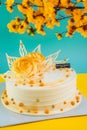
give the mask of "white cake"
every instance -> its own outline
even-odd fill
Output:
[[[38,68],[37,61],[39,62],[39,58],[43,59],[44,58],[39,57],[36,60],[33,58],[35,58],[34,55],[37,58],[38,54],[37,52],[33,55],[32,59],[34,62],[33,66],[37,66],[37,69],[34,69],[32,70],[32,66],[30,69],[30,64],[29,62],[28,70],[26,72],[25,69],[27,67],[22,67],[26,65],[23,62],[25,62],[23,58],[27,57],[26,56],[22,58],[22,62],[19,62],[20,60],[20,58],[19,58],[13,62],[13,65],[11,71],[8,71],[4,76],[6,80],[6,89],[3,93],[2,97],[2,101],[5,106],[6,107],[11,110],[15,112],[32,115],[32,114],[37,115],[45,115],[50,114],[61,113],[70,110],[74,108],[80,103],[81,99],[80,93],[77,90],[77,81],[76,72],[71,68],[61,68],[57,69],[54,64],[50,66],[48,66],[48,68],[43,71],[42,71],[46,65],[48,64],[45,64],[45,66],[39,66],[39,72],[41,71],[38,78],[37,73]],[[26,78],[26,73],[28,73],[27,76],[30,76]],[[31,79],[32,75],[34,75],[33,80],[32,77]],[[34,74],[33,71],[33,70],[34,70]],[[16,69],[15,67],[16,65]],[[36,73],[36,77],[35,75]]]

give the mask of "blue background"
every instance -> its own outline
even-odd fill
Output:
[[[0,73],[2,73],[8,70],[8,67],[6,58],[5,53],[8,53],[8,55],[15,56],[19,56],[19,50],[18,52],[20,38],[22,40],[26,47],[28,51],[32,51],[38,44],[41,44],[42,48],[42,51],[45,56],[58,50],[61,49],[62,51],[59,56],[59,59],[69,58],[70,59],[69,62],[70,62],[72,67],[76,70],[77,73],[87,73],[87,38],[83,38],[80,34],[76,33],[73,37],[74,38],[69,38],[65,37],[60,41],[56,38],[55,33],[56,31],[60,31],[64,30],[67,23],[67,21],[66,20],[61,22],[61,27],[56,27],[52,30],[48,29],[45,29],[47,33],[47,35],[46,36],[38,35],[38,34],[33,37],[26,34],[21,35],[19,34],[11,33],[8,31],[7,24],[11,20],[15,18],[16,16],[20,15],[22,15],[18,13],[16,7],[15,10],[11,15],[9,12],[8,13],[4,5],[1,7],[0,8]]]

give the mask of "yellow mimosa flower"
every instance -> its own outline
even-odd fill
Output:
[[[5,4],[6,2],[6,7],[9,12],[12,13],[13,12],[13,8],[12,5],[14,4],[14,0],[6,0]]]
[[[15,20],[12,20],[11,22],[7,24],[7,26],[10,32],[12,32],[17,33],[18,29],[18,26]]]
[[[58,33],[56,33],[56,38],[57,36],[58,40],[61,40],[62,39],[62,35]]]

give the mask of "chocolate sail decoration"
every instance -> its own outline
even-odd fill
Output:
[[[70,63],[65,63],[61,64],[56,64],[56,69],[61,68],[70,68]]]
[[[59,50],[51,54],[46,56],[45,58],[46,60],[46,65],[47,63],[46,67],[43,72],[48,68],[50,68],[50,67],[53,63],[55,65],[56,63],[56,68],[60,68],[63,67],[61,68],[66,68],[62,66],[64,66],[65,66],[66,62],[68,62],[69,59],[58,60],[58,57],[61,51],[62,50]],[[28,52],[25,46],[21,40],[20,39],[19,53],[21,58],[22,57],[26,56],[31,52]],[[8,64],[9,69],[13,68],[12,67],[12,63],[18,58],[20,58],[18,57],[8,56],[8,54],[6,54],[6,56]],[[41,49],[41,45],[40,44],[35,48],[34,48],[33,52],[37,52],[42,53]],[[58,67],[60,66],[62,67]],[[67,65],[66,67],[68,67]]]

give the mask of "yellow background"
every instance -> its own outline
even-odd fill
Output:
[[[7,127],[3,128],[0,128],[2,130],[16,130],[14,129],[18,130],[20,129],[20,130],[24,129],[23,130],[29,129],[30,130],[77,130],[75,129],[80,130],[86,130],[87,128],[87,116],[82,116],[80,117],[75,117],[67,118],[55,119],[43,121],[32,123],[25,124],[14,126]],[[83,95],[87,98],[87,74],[78,74],[77,77],[77,84],[78,88]],[[0,82],[3,82],[4,80],[0,78]]]

